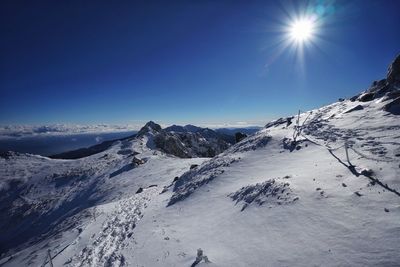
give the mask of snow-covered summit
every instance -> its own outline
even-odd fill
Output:
[[[137,135],[140,136],[141,136],[151,133],[149,134],[153,134],[153,135],[158,133],[161,132],[162,129],[160,125],[155,123],[156,122],[150,121],[149,121],[141,128]]]

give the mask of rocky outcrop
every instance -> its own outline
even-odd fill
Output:
[[[384,105],[383,110],[384,110],[391,113],[395,115],[400,115],[400,97],[398,97],[393,100],[392,100],[388,103]]]
[[[363,106],[362,105],[358,105],[344,112],[345,113],[350,113],[354,111],[356,111],[363,110]]]
[[[399,84],[400,82],[400,54],[399,54],[392,63],[389,67],[387,77],[387,83],[390,84]]]
[[[349,99],[353,101],[368,102],[380,98],[382,102],[391,101],[384,105],[383,110],[391,113],[395,115],[399,115],[400,113],[399,101],[400,97],[400,55],[398,55],[390,65],[388,69],[387,77],[381,80],[373,82],[369,89],[362,93]]]
[[[161,126],[152,121],[150,121],[146,123],[145,126],[142,127],[138,133],[137,136],[143,136],[149,133],[151,133],[156,134],[161,132],[162,130]]]
[[[142,159],[140,159],[135,156],[134,156],[132,160],[132,164],[135,168],[136,167],[145,163],[146,161]]]
[[[286,126],[286,127],[292,124],[292,119],[295,117],[291,116],[293,117],[281,118],[280,118],[276,120],[270,122],[265,125],[266,130],[267,129],[271,127],[276,127],[282,125]]]
[[[175,125],[162,129],[160,125],[150,121],[138,132],[138,137],[148,136],[148,144],[153,144],[155,149],[158,149],[168,154],[174,155],[181,158],[202,157],[213,157],[227,149],[230,145],[230,143],[226,142],[222,135],[210,129],[198,127],[192,125],[180,126]]]
[[[247,135],[243,133],[239,132],[235,133],[235,139],[236,143],[240,142],[242,140],[247,137]]]
[[[163,134],[159,134],[154,137],[154,142],[157,148],[165,152],[165,153],[174,155],[181,158],[189,158],[195,155],[190,155],[189,151],[189,148],[186,148],[184,144],[181,141],[177,134],[171,134],[161,133]]]

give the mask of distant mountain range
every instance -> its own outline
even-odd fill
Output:
[[[173,125],[162,129],[160,125],[150,121],[143,126],[138,133],[127,137],[106,141],[86,148],[82,148],[53,155],[49,158],[58,159],[76,159],[86,157],[103,151],[109,148],[116,142],[127,140],[132,140],[141,136],[153,133],[156,146],[155,148],[159,149],[165,152],[176,156],[185,158],[190,157],[212,157],[220,153],[236,142],[235,137],[235,133],[240,132],[249,135],[258,131],[261,127],[254,126],[246,128],[221,128],[213,130],[209,128],[204,128],[192,125],[187,125],[183,126],[177,125]]]

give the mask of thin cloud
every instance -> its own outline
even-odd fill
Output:
[[[110,125],[106,124],[88,125],[57,124],[52,125],[14,125],[0,126],[0,138],[20,138],[36,136],[46,136],[63,135],[67,135],[95,133],[109,133],[116,132],[133,131],[138,129],[143,125]]]

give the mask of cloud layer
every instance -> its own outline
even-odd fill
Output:
[[[103,133],[120,132],[137,130],[141,126],[137,125],[111,125],[107,124],[87,125],[58,124],[52,125],[14,125],[0,126],[0,138],[19,138],[35,136],[42,135],[71,135],[78,134],[99,133]]]
[[[119,125],[105,124],[86,125],[70,124],[61,124],[39,125],[0,125],[0,139],[11,138],[20,138],[38,136],[70,135],[79,134],[111,133],[114,132],[137,131],[147,122],[143,121],[132,124]],[[248,122],[238,121],[236,122],[228,122],[220,123],[216,122],[200,123],[195,123],[195,126],[213,128],[238,128],[265,125],[264,121],[254,121]],[[173,124],[181,125],[185,125],[189,123],[181,123],[163,122],[155,121],[158,123],[164,128]]]

